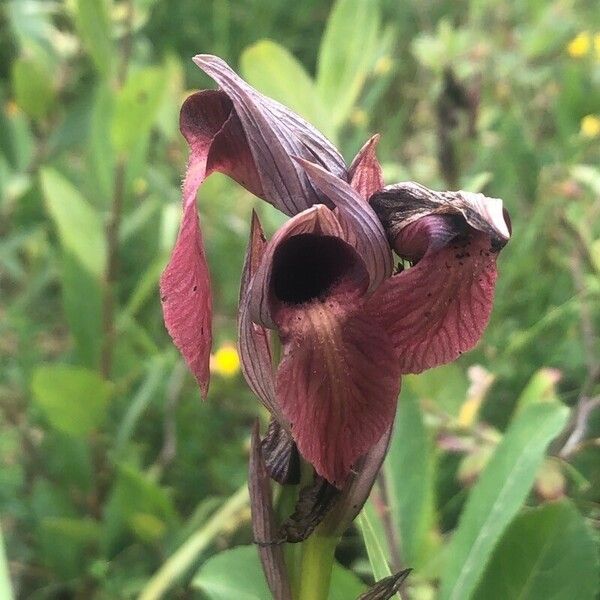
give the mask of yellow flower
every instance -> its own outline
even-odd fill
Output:
[[[393,60],[388,56],[381,56],[376,62],[373,69],[374,74],[380,76],[386,75],[392,69],[393,65]]]
[[[591,44],[591,37],[590,33],[586,31],[587,32],[582,32],[572,39],[567,46],[567,51],[570,56],[574,58],[580,58],[588,54],[590,50]]]
[[[587,115],[581,120],[580,131],[581,135],[587,138],[594,138],[600,136],[600,117],[597,115]]]
[[[594,37],[594,47],[597,59],[600,60],[600,33],[596,33]]]
[[[238,374],[240,367],[240,360],[236,348],[231,344],[223,344],[216,352],[215,354],[211,355],[210,368],[212,372],[226,378],[231,378]]]

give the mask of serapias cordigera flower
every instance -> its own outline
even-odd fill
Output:
[[[511,235],[500,200],[466,192],[434,192],[411,182],[384,187],[380,166],[375,156],[376,136],[366,144],[348,169],[335,147],[303,119],[247,85],[219,58],[199,55],[193,60],[218,83],[221,89],[200,91],[187,99],[181,111],[181,129],[191,148],[190,159],[183,189],[184,213],[177,244],[161,282],[165,320],[169,331],[205,393],[207,389],[211,315],[210,284],[195,205],[196,190],[211,172],[222,171],[291,217],[267,243],[255,214],[240,295],[239,334],[240,360],[248,383],[316,472],[337,487],[342,487],[355,463],[388,434],[394,417],[401,376],[451,361],[476,344],[490,318],[496,275],[496,255]],[[274,366],[269,338],[274,331],[281,341],[281,361]],[[393,252],[413,266],[395,273]]]

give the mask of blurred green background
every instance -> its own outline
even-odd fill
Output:
[[[370,134],[382,133],[379,153],[388,183],[412,179],[435,189],[467,189],[502,198],[512,217],[513,239],[500,256],[497,298],[491,324],[478,348],[453,365],[404,379],[396,432],[381,485],[355,528],[341,541],[335,585],[339,599],[355,597],[366,584],[403,565],[415,568],[403,597],[413,599],[597,599],[600,505],[600,14],[595,0],[468,0],[358,0],[287,2],[272,0],[11,0],[0,5],[0,515],[7,560],[0,559],[0,598],[17,597],[22,598],[172,598],[266,598],[250,535],[244,492],[250,425],[260,409],[241,378],[234,348],[238,285],[253,205],[271,233],[284,218],[221,175],[211,176],[199,193],[199,203],[213,280],[216,312],[212,388],[205,404],[165,332],[156,285],[177,233],[187,149],[178,131],[178,110],[188,91],[213,85],[190,61],[196,52],[220,54],[256,87],[307,117],[337,144],[348,162]]]

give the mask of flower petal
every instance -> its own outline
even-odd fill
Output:
[[[249,309],[252,320],[270,328],[276,328],[271,316],[271,292],[275,254],[281,245],[291,238],[297,236],[314,234],[320,236],[340,237],[343,233],[342,229],[333,212],[324,205],[315,205],[292,218],[278,230],[266,248],[260,265],[253,280],[250,292]]]
[[[340,218],[346,226],[344,230],[347,241],[356,248],[366,264],[370,277],[369,289],[374,291],[385,278],[389,277],[392,271],[392,254],[383,228],[376,214],[367,202],[363,201],[358,194],[349,184],[333,175],[314,163],[298,158],[298,162],[303,166],[313,182],[338,209]]]
[[[391,242],[395,241],[402,229],[424,216],[436,214],[452,214],[459,215],[473,228],[489,235],[493,243],[500,249],[506,244],[511,235],[507,221],[508,216],[503,209],[502,200],[495,198],[489,198],[483,195],[464,191],[450,192],[436,192],[414,182],[403,182],[385,188],[371,197],[370,202],[381,221]]]
[[[270,413],[280,420],[283,420],[276,404],[273,367],[269,330],[251,321],[249,310],[250,296],[249,292],[250,284],[262,258],[267,243],[257,214],[253,211],[251,224],[250,239],[243,268],[240,295],[238,325],[238,346],[242,371],[247,382],[251,389],[261,400]]]
[[[251,446],[249,466],[249,490],[253,532],[255,540],[258,545],[261,562],[269,588],[275,598],[286,600],[292,600],[290,586],[282,546],[274,543],[276,532],[275,514],[273,508],[271,486],[269,477],[262,457],[258,421],[254,425],[251,440]]]
[[[492,307],[496,275],[496,259],[498,250],[488,234],[467,226],[460,216],[435,214],[416,220],[402,229],[393,244],[402,254],[413,260],[418,260],[417,264],[385,281],[369,301],[369,307],[392,338],[399,357],[402,373],[416,373],[453,360],[476,344],[486,327]]]
[[[338,487],[343,485],[356,461],[376,444],[393,421],[400,384],[398,365],[391,340],[385,331],[358,309],[361,299],[350,293],[342,293],[298,307],[281,306],[274,315],[282,342],[283,356],[277,372],[276,386],[278,403],[289,422],[292,434],[303,457],[311,463],[319,474]]]
[[[351,473],[346,482],[336,505],[336,510],[328,513],[321,526],[322,535],[340,536],[354,520],[362,509],[370,493],[387,453],[393,429],[392,424],[374,446],[354,465]]]
[[[209,273],[195,203],[197,190],[208,175],[215,170],[225,172],[257,194],[261,192],[260,183],[244,133],[234,112],[232,103],[224,93],[216,91],[203,91],[189,97],[182,107],[180,124],[182,132],[190,145],[190,156],[183,188],[183,217],[177,241],[168,264],[162,275],[160,284],[164,318],[167,329],[197,380],[203,395],[207,395],[209,380],[209,364],[212,334],[211,330],[212,308]]]
[[[175,344],[183,356],[201,388],[202,395],[206,397],[209,381],[209,364],[212,335],[211,327],[212,305],[209,273],[204,248],[194,201],[196,188],[194,183],[202,180],[205,170],[205,161],[197,161],[190,165],[189,176],[184,185],[184,213],[177,240],[169,262],[162,274],[160,282],[161,298],[165,325]]]
[[[376,148],[380,138],[380,134],[376,134],[368,140],[355,157],[350,167],[348,172],[350,184],[364,200],[368,200],[373,194],[381,190],[384,186],[383,174],[381,166],[376,156]]]
[[[311,185],[303,170],[291,159],[292,155],[318,160],[326,169],[338,177],[347,178],[346,167],[342,157],[333,145],[309,123],[279,103],[262,95],[244,81],[220,58],[210,55],[197,55],[193,60],[200,68],[218,83],[222,91],[230,98],[246,138],[261,185],[261,196],[286,214],[293,215],[313,205],[324,201]]]

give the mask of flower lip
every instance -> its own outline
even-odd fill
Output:
[[[301,234],[288,238],[277,250],[274,256],[271,292],[273,299],[285,304],[299,305],[344,291],[355,291],[364,292],[368,283],[368,276],[362,260],[351,246],[335,236],[312,234]]]

